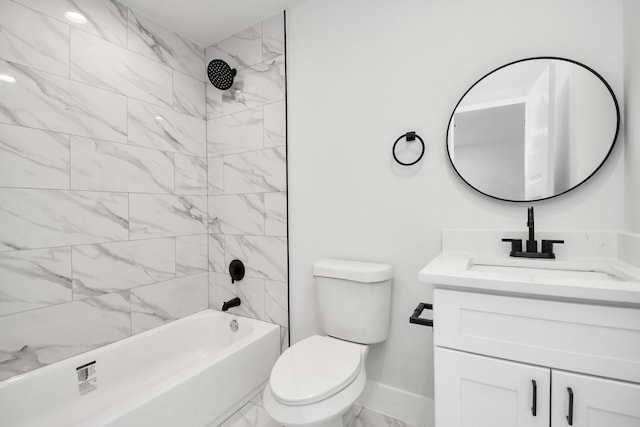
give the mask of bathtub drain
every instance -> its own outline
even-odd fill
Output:
[[[238,321],[234,319],[230,323],[230,328],[232,332],[236,332],[238,330],[239,324],[238,326]]]

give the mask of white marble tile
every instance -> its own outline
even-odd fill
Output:
[[[281,101],[285,99],[285,72],[284,57],[280,56],[265,62],[239,71],[231,88],[223,93],[223,111],[225,115],[253,108],[259,107],[265,104]]]
[[[64,77],[69,77],[69,26],[31,9],[7,0],[0,0],[0,51],[3,59],[31,67]]]
[[[224,161],[223,157],[209,157],[208,160],[208,195],[220,195],[224,194]]]
[[[150,103],[171,108],[173,104],[172,72],[170,68],[149,59],[119,46],[73,28],[71,32],[71,68],[70,73],[71,79],[115,92]]]
[[[285,152],[284,148],[276,148],[274,149],[265,149],[238,154],[230,155],[224,157],[224,189],[226,194],[268,192],[286,191],[286,165]]]
[[[71,281],[71,251],[69,247],[7,252],[0,253],[0,316],[72,301]]]
[[[227,266],[230,261],[237,258],[243,260],[247,277],[252,277],[287,282],[287,239],[280,237],[256,236],[243,236],[225,235],[225,258]]]
[[[188,74],[202,81],[206,74],[204,60],[205,50],[195,43],[164,27],[136,11],[129,9],[128,16],[128,32],[127,47],[131,50],[153,60],[164,64],[174,69]]]
[[[273,323],[276,323],[288,329],[288,287],[286,282],[281,282],[266,280],[265,283],[265,310],[266,320]]]
[[[263,109],[259,108],[221,117],[207,122],[207,139],[208,155],[213,156],[237,153],[259,149],[263,148]]]
[[[262,42],[261,31],[262,33],[261,22],[234,34],[227,38],[206,49],[206,60],[207,64],[214,59],[220,59],[228,63],[231,68],[241,69],[258,63],[262,61]]]
[[[224,234],[209,234],[208,241],[208,253],[209,271],[214,272],[224,272],[229,270],[225,262]]]
[[[175,194],[207,195],[207,159],[203,157],[188,156],[176,153],[175,156]]]
[[[175,240],[176,248],[176,276],[179,277],[202,273],[208,271],[208,237],[205,233],[200,235],[186,236],[177,237]]]
[[[130,336],[130,304],[128,292],[122,292],[61,304],[41,309],[0,317],[0,380],[44,366]]]
[[[11,187],[69,189],[69,135],[56,133],[18,126],[0,124],[0,186]]]
[[[127,30],[126,18],[127,8],[120,3],[114,0],[84,0],[80,1],[74,0],[15,0],[15,1],[68,24],[81,30],[122,46],[126,46]],[[87,18],[86,24],[79,24],[73,23],[64,18],[64,14],[68,11],[75,11],[80,13]]]
[[[209,197],[209,212],[210,220],[209,231],[212,233],[264,235],[265,227],[265,203],[263,194],[243,194],[241,195],[233,195]]]
[[[135,241],[129,241],[103,244],[74,246],[72,250],[73,262],[73,296],[75,300],[107,293],[115,292],[174,278],[175,274],[175,244],[172,238]]]
[[[235,297],[241,298],[241,305],[229,309],[230,313],[241,315],[260,320],[265,320],[265,303],[264,280],[245,276],[242,280],[231,283],[231,278],[229,273],[223,273],[209,272],[209,307],[217,310],[221,310],[223,303]]]
[[[123,144],[80,137],[71,136],[71,188],[78,190],[88,190],[157,193],[174,193],[174,154]]]
[[[284,146],[286,143],[286,109],[285,102],[283,101],[270,104],[264,105],[264,146],[269,147]]]
[[[370,410],[366,408],[363,408],[358,415],[351,427],[418,427],[413,424],[396,419]]]
[[[129,194],[130,236],[131,240],[140,239],[166,237],[185,235],[202,234],[207,233],[207,196],[185,196],[138,194]]]
[[[180,112],[191,115],[200,119],[206,119],[206,88],[205,83],[180,72],[174,70],[173,75],[173,90],[174,110]]]
[[[0,251],[28,249],[127,240],[128,233],[127,195],[123,194],[100,192],[54,190],[0,189]]]
[[[279,13],[267,19],[262,22],[262,62],[284,54],[285,53],[284,32],[285,25],[283,13]]]
[[[136,334],[208,308],[208,296],[207,273],[195,275],[136,288],[131,291],[131,323],[132,333]]]
[[[25,126],[52,131],[104,139],[120,142],[126,142],[126,97],[110,92],[16,64],[0,60],[0,74],[10,75],[16,79],[14,84],[0,83],[0,122]]]
[[[287,328],[281,327],[280,330],[280,341],[281,353],[288,349],[290,344],[289,339],[289,329]]]
[[[283,426],[272,419],[264,408],[252,402],[248,402],[239,410],[221,424],[220,427],[281,427]]]
[[[287,207],[286,192],[279,192],[277,193],[265,193],[265,234],[273,236],[287,236]]]
[[[128,99],[128,135],[129,143],[136,145],[167,151],[171,151],[189,155],[206,156],[206,121],[192,116],[175,112],[171,110],[135,100]]]
[[[211,83],[207,81],[206,86],[206,119],[210,120],[214,119],[223,115],[223,91],[214,87]]]

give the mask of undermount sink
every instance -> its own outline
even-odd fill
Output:
[[[533,280],[548,279],[566,279],[612,281],[633,281],[637,279],[615,267],[605,263],[597,264],[566,261],[550,260],[501,259],[470,258],[467,267],[467,271],[486,272],[502,275],[525,277]]]

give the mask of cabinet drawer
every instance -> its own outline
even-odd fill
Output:
[[[628,308],[603,306],[456,291],[440,289],[434,289],[434,345],[551,367],[575,371],[636,382],[640,382],[640,310]]]

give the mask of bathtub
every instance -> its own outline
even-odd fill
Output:
[[[0,426],[7,427],[146,427],[215,427],[257,393],[268,378],[272,367],[280,353],[280,326],[211,310],[203,311],[117,342],[6,380],[0,383]],[[232,331],[231,322],[237,321],[237,332]]]

